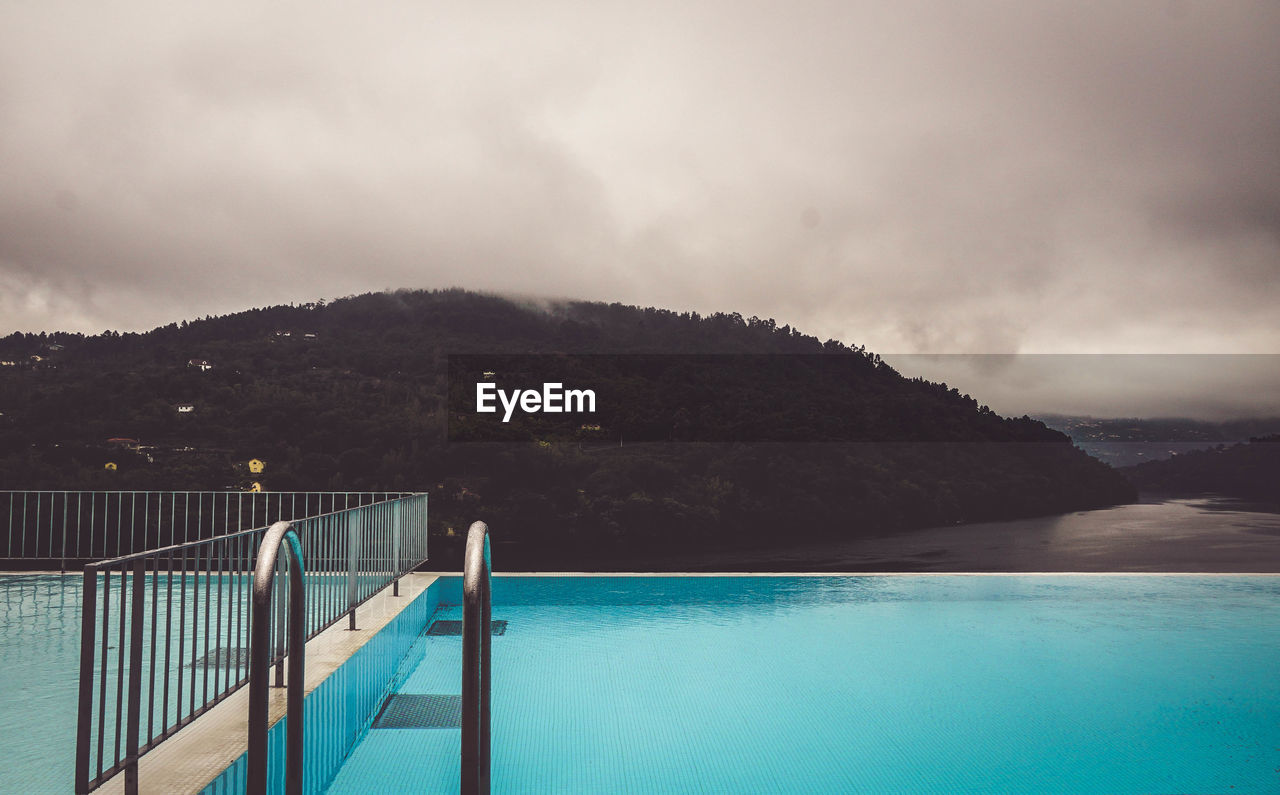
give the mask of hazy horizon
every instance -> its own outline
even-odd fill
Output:
[[[1280,354],[914,354],[869,350],[905,376],[947,383],[1006,416],[1051,414],[1103,418],[1189,419],[1214,422],[1244,419],[1280,418]],[[551,312],[573,299],[549,299],[488,293],[536,311]],[[181,318],[169,322],[197,321],[202,318]],[[796,331],[812,336],[809,330],[799,326]]]

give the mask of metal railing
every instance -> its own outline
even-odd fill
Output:
[[[254,557],[268,528],[260,527],[87,564],[84,579],[75,792],[88,792],[123,770],[136,769],[138,759],[248,682],[251,591]],[[427,559],[427,498],[424,493],[292,520],[308,564],[305,598],[305,638],[309,639],[346,617],[353,627],[356,607]],[[284,640],[285,599],[280,588],[270,630],[277,685],[283,685],[283,661],[289,650]]]
[[[461,794],[466,795],[487,795],[490,791],[490,712],[491,590],[491,560],[487,524],[477,521],[469,529],[464,561],[463,584],[462,694],[461,733]]]
[[[56,568],[61,571],[77,570],[85,563],[215,537],[250,527],[266,527],[274,522],[338,511],[408,495],[402,492],[83,491],[0,491],[0,569]]]
[[[290,522],[278,522],[267,531],[258,552],[253,583],[251,623],[248,744],[247,755],[247,795],[266,795],[268,775],[268,677],[272,648],[270,640],[272,597],[280,547],[285,545],[289,561],[288,628],[290,654],[288,658],[287,728],[285,776],[287,795],[301,795],[303,779],[305,672],[305,571],[301,543]]]

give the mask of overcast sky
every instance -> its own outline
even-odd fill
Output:
[[[1280,6],[1276,0],[918,1],[546,2],[176,3],[0,1],[0,330],[141,330],[184,318],[397,287],[460,287],[762,316],[885,353],[1271,353],[1280,351]]]

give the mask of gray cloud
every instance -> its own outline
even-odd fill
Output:
[[[142,0],[96,7],[51,1],[0,6],[0,331],[141,329],[186,317],[392,287],[454,286],[772,316],[804,330],[891,352],[1268,352],[1280,349],[1274,314],[1280,292],[1280,6],[1273,2],[857,2],[592,4],[575,2],[322,5],[300,9],[231,1],[196,12]]]

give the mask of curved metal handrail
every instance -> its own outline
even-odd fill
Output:
[[[259,547],[252,588],[247,779],[246,790],[249,795],[265,795],[267,790],[268,682],[270,663],[270,617],[275,570],[280,546],[287,545],[290,569],[289,578],[287,730],[285,771],[287,795],[301,795],[303,772],[303,711],[305,692],[305,600],[303,559],[301,543],[290,522],[282,521],[270,526]]]
[[[491,613],[491,560],[487,525],[477,520],[469,528],[464,560],[463,585],[463,652],[461,738],[461,792],[465,795],[487,795],[490,791],[490,681]]]

